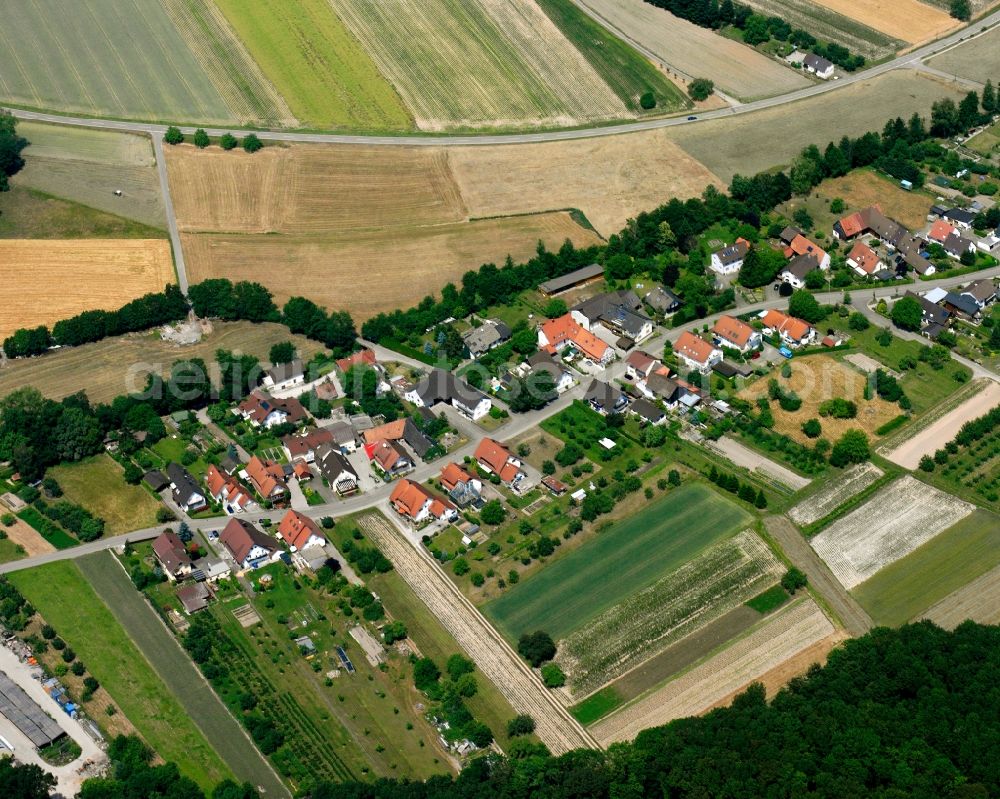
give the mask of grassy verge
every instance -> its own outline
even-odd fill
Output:
[[[135,221],[100,211],[85,205],[58,198],[37,190],[15,185],[6,193],[0,193],[0,238],[55,239],[98,238],[131,239],[155,239],[166,237],[166,231]]]

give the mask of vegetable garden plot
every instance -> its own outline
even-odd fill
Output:
[[[873,464],[867,462],[850,467],[840,475],[830,478],[821,489],[795,506],[788,512],[788,516],[797,524],[801,526],[811,524],[825,517],[883,476],[883,471]]]

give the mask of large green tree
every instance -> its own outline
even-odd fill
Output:
[[[16,133],[16,119],[8,112],[0,111],[0,191],[7,191],[9,187],[8,178],[18,172],[25,165],[21,153],[28,144],[28,140]]]
[[[905,296],[895,302],[891,310],[891,319],[896,326],[907,331],[919,331],[922,323],[922,306],[915,297]]]

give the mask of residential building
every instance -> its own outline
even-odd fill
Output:
[[[672,378],[660,370],[651,374],[643,380],[637,382],[636,386],[646,399],[658,399],[666,404],[668,408],[674,408],[685,393],[679,380]]]
[[[236,412],[256,427],[262,427],[269,428],[279,424],[288,423],[296,424],[307,417],[306,411],[298,400],[294,398],[287,398],[283,399],[275,398],[260,390],[255,390],[237,406]]]
[[[695,370],[705,373],[709,371],[713,365],[723,358],[722,350],[688,331],[684,331],[678,338],[673,348],[675,353],[688,369]]]
[[[750,249],[750,243],[742,238],[738,238],[735,243],[712,253],[711,258],[711,270],[724,275],[737,273],[742,265],[744,260]]]
[[[527,358],[527,363],[530,368],[527,373],[527,378],[530,382],[533,377],[544,372],[548,374],[552,379],[558,394],[562,394],[573,386],[576,381],[572,373],[549,353],[542,350]]]
[[[970,297],[975,300],[978,306],[982,309],[996,300],[997,294],[996,285],[992,279],[980,279],[971,283],[963,289],[960,293]]]
[[[193,569],[193,564],[184,544],[173,531],[167,530],[154,540],[152,547],[154,553],[164,572],[171,581],[190,575]]]
[[[981,315],[981,308],[976,300],[972,297],[966,294],[959,294],[952,292],[948,292],[942,302],[942,306],[954,316],[971,321],[975,320]]]
[[[968,252],[975,252],[976,248],[974,241],[966,238],[955,229],[943,242],[942,246],[947,254],[954,259],[960,259],[963,253]]]
[[[478,478],[473,477],[464,467],[452,462],[442,468],[440,475],[441,486],[447,491],[450,499],[459,507],[464,508],[480,500],[483,484]]]
[[[746,353],[758,349],[761,345],[761,334],[749,325],[729,315],[724,315],[717,321],[712,330],[713,335],[717,343],[721,346],[730,347],[742,353]]]
[[[435,496],[418,483],[404,478],[397,482],[390,497],[390,503],[397,512],[415,524],[434,519],[440,520],[445,519],[449,520],[457,518],[457,512],[450,502]]]
[[[370,444],[366,444],[364,449],[374,468],[389,480],[414,468],[414,462],[396,446],[385,440],[381,440]]]
[[[813,53],[807,53],[804,58],[802,63],[805,70],[810,73],[821,79],[827,80],[834,76],[834,64],[826,58],[817,55]]]
[[[659,361],[650,354],[644,351],[636,350],[629,354],[626,360],[626,376],[631,379],[636,380],[643,379],[656,369],[662,365]]]
[[[283,448],[289,461],[301,460],[311,464],[315,459],[315,452],[320,446],[334,443],[334,437],[329,428],[317,428],[301,434],[296,434],[283,437],[282,442]]]
[[[461,334],[462,339],[473,358],[481,356],[498,346],[510,340],[512,333],[511,329],[503,322],[494,320],[486,320],[483,324]]]
[[[362,366],[376,367],[377,361],[375,353],[371,350],[366,348],[354,353],[351,355],[337,360],[336,365],[341,373],[345,373],[355,366]]]
[[[628,404],[628,397],[620,390],[606,382],[594,379],[587,388],[584,398],[596,412],[602,415],[607,415],[624,411]]]
[[[953,207],[944,212],[943,218],[957,226],[965,230],[971,229],[977,215],[975,211]]]
[[[848,215],[837,221],[833,227],[833,237],[842,240],[850,240],[862,235],[871,234],[875,236],[888,246],[894,249],[899,249],[902,243],[908,239],[909,231],[901,224],[885,216],[878,204]]]
[[[811,255],[801,255],[793,258],[781,271],[778,276],[782,281],[787,283],[796,289],[803,289],[807,284],[807,275],[812,272],[819,270],[818,262],[815,256]]]
[[[209,506],[203,490],[191,474],[182,466],[176,463],[170,463],[167,467],[167,477],[170,482],[173,500],[179,509],[185,513],[193,513],[203,510]]]
[[[380,440],[392,442],[404,441],[417,456],[423,458],[433,446],[433,442],[425,436],[410,418],[404,418],[375,427],[363,432],[363,439],[366,444],[374,443]]]
[[[434,369],[405,395],[406,399],[418,407],[432,407],[439,403],[450,404],[461,413],[475,421],[485,417],[493,406],[490,400],[485,394],[473,388],[452,373],[442,369]]]
[[[642,303],[634,292],[628,290],[600,294],[580,303],[571,310],[570,314],[574,321],[586,330],[592,333],[599,324],[612,331],[617,335],[639,342],[651,336],[655,327],[653,321],[642,312]]]
[[[206,472],[205,480],[209,495],[217,502],[221,504],[226,513],[230,515],[247,510],[253,503],[253,498],[244,486],[237,481],[235,477],[213,464],[209,466]]]
[[[592,264],[561,276],[553,278],[540,284],[539,291],[546,296],[553,296],[567,290],[598,279],[603,277],[604,271],[602,266],[598,264]]]
[[[778,333],[784,345],[792,348],[806,345],[814,340],[816,333],[815,329],[802,320],[790,316],[780,311],[772,309],[765,312],[761,317],[765,330],[769,334]]]
[[[278,532],[282,539],[292,552],[300,552],[308,548],[317,547],[325,547],[327,539],[315,521],[307,516],[294,510],[288,510],[278,526]]]
[[[143,475],[143,481],[153,492],[158,494],[170,486],[170,480],[159,470],[154,469],[147,472]]]
[[[205,582],[196,582],[185,585],[177,590],[176,595],[187,615],[192,615],[197,612],[204,610],[208,606],[211,593]]]
[[[809,255],[814,257],[818,268],[825,270],[829,269],[830,265],[830,255],[816,244],[801,234],[798,234],[784,250],[785,257],[791,259],[797,256],[804,256]]]
[[[282,499],[288,491],[283,468],[277,463],[254,456],[245,468],[245,475],[261,499],[272,502]]]
[[[941,244],[956,230],[955,226],[942,219],[938,219],[932,225],[926,237],[931,241]]]
[[[338,421],[324,428],[329,431],[333,438],[333,442],[343,453],[348,454],[353,453],[357,447],[357,440],[353,426],[349,423],[345,421]]]
[[[949,322],[951,314],[948,310],[930,300],[924,295],[918,295],[911,291],[906,291],[904,296],[915,299],[921,304],[923,324],[926,326],[931,324],[945,327]]]
[[[802,231],[793,226],[786,226],[782,231],[779,236],[780,241],[785,245],[788,246],[798,237],[802,235]]]
[[[602,341],[576,321],[571,314],[567,313],[563,316],[547,321],[540,326],[538,332],[538,346],[553,355],[564,346],[570,346],[587,358],[599,364],[606,364],[614,358],[614,352],[610,346]]]
[[[271,559],[279,550],[277,543],[272,537],[262,532],[249,522],[235,517],[230,519],[220,534],[219,541],[230,553],[240,568],[245,569],[256,568]]]
[[[864,276],[870,276],[885,268],[884,262],[880,259],[875,251],[862,241],[858,241],[847,256],[846,263],[858,274]]]
[[[926,258],[920,252],[921,248],[919,243],[914,240],[903,244],[900,248],[897,263],[901,257],[903,263],[914,270],[918,275],[930,275],[936,273],[936,267]]]
[[[289,363],[274,365],[263,374],[262,385],[270,391],[281,391],[305,384],[305,369],[301,360],[296,359]]]
[[[338,449],[331,445],[324,445],[316,450],[315,464],[327,482],[341,497],[355,493],[359,490],[360,478],[353,466],[343,454]]]
[[[636,415],[644,422],[654,425],[662,424],[666,420],[666,415],[662,408],[650,401],[644,398],[640,398],[633,401],[628,409],[630,413]]]
[[[490,474],[496,474],[506,485],[513,486],[526,476],[522,469],[522,461],[496,440],[489,438],[483,438],[473,455],[480,468]]]
[[[681,299],[672,291],[668,288],[660,286],[647,293],[643,299],[646,305],[656,313],[663,315],[675,312],[683,303]]]

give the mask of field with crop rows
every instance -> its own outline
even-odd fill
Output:
[[[942,71],[980,82],[992,79],[995,84],[1000,70],[1000,28],[994,28],[970,40],[964,42],[929,60],[929,65]]]
[[[962,24],[945,10],[919,0],[823,0],[820,4],[824,10],[838,13],[858,24],[875,30],[887,36],[915,45],[937,38]]]
[[[631,116],[626,107],[581,53],[568,41],[533,0],[477,0],[468,3],[454,0],[390,0],[377,4],[359,0],[335,0],[336,10],[398,91],[422,130],[441,130],[459,128],[573,124],[583,121]]]
[[[0,263],[4,264],[4,280],[9,299],[0,306],[0,339],[21,327],[49,324],[86,310],[118,308],[130,300],[149,292],[162,291],[166,284],[176,282],[169,244],[166,240],[0,240]]]
[[[890,36],[827,7],[829,3],[822,4],[808,0],[750,0],[748,5],[767,16],[779,16],[793,27],[805,30],[820,40],[836,43],[848,48],[851,52],[872,60],[894,53],[904,45],[905,41]]]
[[[970,504],[931,487],[908,475],[887,485],[865,503],[836,521],[810,541],[812,545],[844,587],[850,590],[894,562],[907,555],[942,531],[969,515],[975,508]]]
[[[785,93],[809,85],[810,81],[799,72],[788,67],[742,43],[720,36],[713,31],[696,25],[642,0],[582,0],[583,4],[608,24],[655,55],[668,67],[689,78],[704,77],[711,79],[719,89],[731,95],[742,98],[762,97]]]
[[[16,105],[84,114],[155,120],[167,119],[221,123],[243,118],[226,100],[240,96],[237,89],[220,91],[213,81],[228,81],[227,72],[212,76],[174,24],[162,5],[134,0],[75,0],[70,14],[62,0],[35,0],[16,3],[5,9],[4,24],[0,28],[0,99]]]
[[[645,588],[633,594],[560,641],[558,660],[568,676],[574,695],[583,695],[591,692],[648,658],[654,653],[755,596],[777,581],[783,568],[766,544],[753,531],[747,530],[735,537],[717,544]]]
[[[834,634],[834,627],[812,599],[806,598],[795,603],[764,622],[751,633],[679,677],[634,703],[615,712],[592,727],[591,731],[604,747],[616,741],[632,740],[642,730],[683,717],[699,714],[764,675]],[[809,663],[801,663],[799,673],[808,669]]]
[[[819,490],[789,510],[788,516],[800,526],[811,524],[825,517],[876,481],[883,475],[883,471],[869,461],[850,467],[841,474],[826,481]]]
[[[921,613],[1000,564],[1000,516],[979,509],[939,534],[906,556],[896,561],[853,589],[852,593],[877,624],[895,626],[913,620]]]
[[[567,636],[595,617],[692,559],[712,545],[732,536],[749,521],[749,513],[702,484],[692,483],[671,492],[635,515],[615,523],[601,534],[512,588],[500,597],[484,606],[484,611],[510,639],[515,639],[524,632],[542,629],[558,640]]]
[[[1000,567],[995,567],[989,571],[946,597],[933,606],[922,616],[947,629],[953,629],[967,619],[983,624],[1000,624]]]

